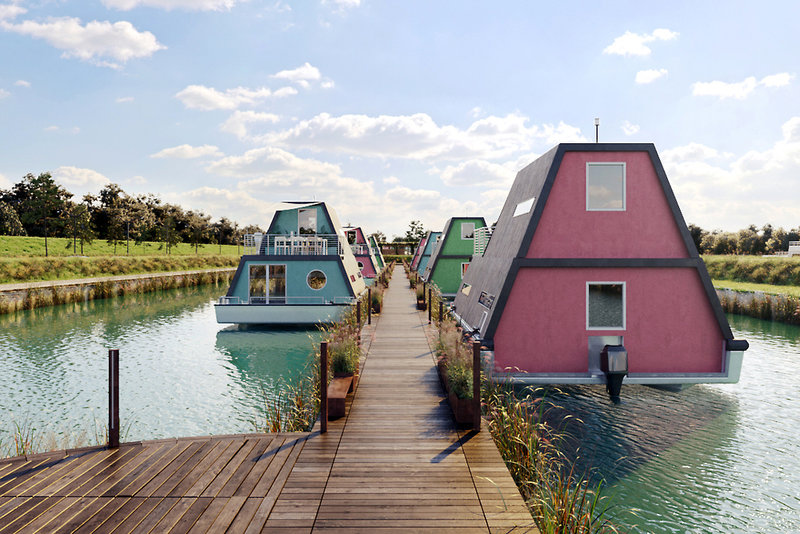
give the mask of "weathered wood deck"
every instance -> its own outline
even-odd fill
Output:
[[[248,532],[437,532],[534,532],[533,522],[488,433],[457,432],[440,387],[421,319],[400,275],[385,297],[383,313],[374,332],[360,382],[346,417],[330,423],[328,433],[257,434],[164,440],[124,444],[118,449],[91,448],[0,461],[0,532]]]

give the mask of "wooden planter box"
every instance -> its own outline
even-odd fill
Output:
[[[452,393],[449,393],[448,398],[456,423],[460,426],[471,426],[473,422],[474,410],[474,404],[473,399],[460,399]]]
[[[418,300],[417,303],[417,309],[420,310],[426,310],[427,308],[426,302],[423,299],[422,301]]]
[[[359,377],[359,373],[343,373],[335,372],[333,376],[336,378],[348,377],[352,377],[352,382],[351,380],[350,386],[348,390],[348,394],[352,393],[355,391]]]

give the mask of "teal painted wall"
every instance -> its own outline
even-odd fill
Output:
[[[286,265],[286,292],[289,303],[293,302],[291,297],[321,297],[331,302],[335,297],[339,298],[350,296],[349,287],[343,279],[342,271],[338,259],[324,260],[316,260],[310,261],[269,261],[247,260],[245,265],[232,295],[244,300],[248,299],[249,271],[249,265]],[[326,274],[327,284],[320,290],[312,290],[306,282],[307,276],[313,270],[319,270]]]
[[[291,232],[298,233],[298,209],[315,209],[317,212],[317,234],[335,234],[331,221],[325,215],[325,213],[321,206],[312,206],[307,208],[301,208],[279,211],[273,220],[268,233],[273,234],[290,234]]]

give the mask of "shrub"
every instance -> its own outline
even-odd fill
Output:
[[[473,375],[472,366],[468,364],[464,358],[460,358],[449,361],[446,367],[447,377],[450,392],[460,399],[471,399],[473,396]]]

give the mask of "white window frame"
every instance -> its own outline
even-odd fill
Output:
[[[471,262],[462,262],[461,265],[461,280],[465,279],[464,278],[464,275],[466,271],[464,268],[464,265],[467,265],[467,269]]]
[[[586,162],[586,178],[585,182],[586,186],[586,211],[601,212],[615,212],[626,211],[627,205],[627,175],[626,162]],[[612,166],[622,166],[622,208],[605,209],[597,208],[590,208],[590,195],[589,172],[589,168],[592,166]]]
[[[461,239],[464,240],[474,240],[476,222],[462,222],[460,227],[461,233]],[[464,227],[470,225],[472,225],[472,237],[464,237]]]
[[[627,293],[626,282],[622,281],[586,281],[585,314],[585,320],[586,330],[591,331],[622,331],[626,330],[627,316]],[[622,285],[622,327],[611,326],[591,327],[589,319],[589,290],[591,285]]]

